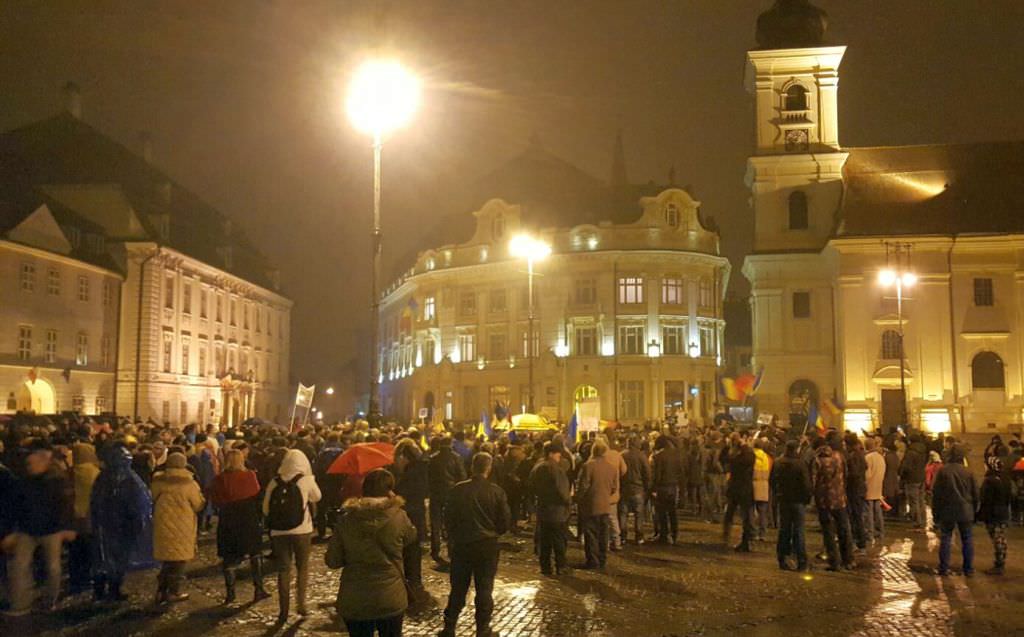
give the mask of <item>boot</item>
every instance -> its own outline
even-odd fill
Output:
[[[258,557],[250,558],[251,576],[254,587],[254,603],[258,602],[271,596],[265,589],[263,582],[263,577],[262,560]]]
[[[182,576],[171,576],[167,585],[166,601],[173,603],[183,602],[189,599],[190,595],[187,593],[180,592],[180,585],[183,578]]]
[[[129,598],[122,593],[122,579],[118,578],[112,578],[109,582],[109,588],[107,592],[107,597],[108,601],[119,602],[125,601]]]
[[[165,605],[168,601],[167,586],[163,576],[158,576],[157,589],[154,601],[154,606],[159,607]]]
[[[235,588],[236,580],[236,574],[234,568],[224,565],[223,568],[223,574],[225,583],[226,593],[224,604],[227,605],[233,603],[236,598],[236,592]]]

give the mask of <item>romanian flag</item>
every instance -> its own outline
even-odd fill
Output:
[[[727,377],[720,377],[720,385],[722,394],[729,400],[738,401],[742,399],[742,393],[739,388],[738,388],[734,379]]]
[[[812,404],[809,409],[807,421],[808,425],[813,425],[819,434],[820,435],[824,435],[826,427],[818,406],[816,404]]]
[[[764,367],[762,366],[758,371],[754,379],[753,383],[749,392],[749,395],[755,395],[761,385],[763,378]]]
[[[845,409],[845,405],[838,399],[826,399],[824,406],[829,413],[833,416],[837,416],[841,414]]]

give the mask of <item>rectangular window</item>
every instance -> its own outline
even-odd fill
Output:
[[[494,289],[489,292],[488,307],[489,312],[494,313],[499,313],[507,311],[507,295],[505,289]]]
[[[465,317],[476,316],[477,311],[476,302],[476,293],[472,292],[462,292],[459,297],[459,315]]]
[[[435,297],[431,296],[425,298],[424,302],[424,306],[423,319],[426,321],[430,321],[434,319],[435,315]]]
[[[699,284],[699,306],[702,308],[709,308],[713,307],[712,281],[707,278],[701,278]]]
[[[465,386],[463,389],[463,416],[466,418],[479,418],[481,412],[480,410],[479,397],[477,387],[471,386]]]
[[[208,347],[205,343],[201,343],[199,348],[198,357],[198,374],[201,376],[206,376],[207,370],[207,353]]]
[[[60,295],[61,287],[61,278],[60,271],[54,268],[48,269],[47,284],[47,293],[50,295],[56,296]]]
[[[686,353],[686,343],[685,326],[681,325],[662,325],[663,351],[664,355],[681,355]]]
[[[35,284],[35,273],[36,269],[33,263],[26,262],[21,264],[20,273],[20,287],[23,292],[34,292]]]
[[[974,304],[977,306],[994,306],[994,297],[993,280],[990,278],[976,278],[973,280],[974,290]]]
[[[436,343],[433,339],[429,338],[423,342],[423,354],[422,359],[424,363],[433,363],[435,358]]]
[[[78,413],[82,413],[84,409],[85,401],[84,396],[80,395],[73,395],[72,398],[72,411]]]
[[[223,297],[220,293],[216,294],[215,313],[215,321],[223,323]]]
[[[78,277],[78,300],[84,302],[88,302],[90,295],[90,288],[88,276],[83,275]]]
[[[618,299],[620,304],[635,304],[644,302],[644,281],[643,277],[635,276],[628,276],[618,278]]]
[[[27,325],[22,325],[18,327],[19,331],[17,356],[19,360],[29,360],[32,355],[32,327]]]
[[[262,333],[262,319],[263,315],[261,309],[258,305],[254,307],[255,317],[255,329],[256,333]]]
[[[170,401],[164,400],[162,403],[162,422],[166,423],[170,423]]]
[[[640,380],[625,380],[619,382],[619,418],[636,419],[642,417],[644,412],[644,381]]]
[[[232,327],[237,325],[236,319],[237,311],[237,298],[231,298],[229,308],[229,323]]]
[[[76,365],[83,366],[88,365],[88,338],[87,334],[83,332],[79,332],[77,337],[76,352]]]
[[[476,359],[475,337],[475,333],[469,332],[461,332],[458,336],[459,351],[460,355],[460,360],[464,362],[471,361]]]
[[[190,368],[189,364],[190,362],[190,339],[185,337],[182,338],[181,353],[181,374],[189,374]]]
[[[532,350],[532,357],[537,357],[539,354],[539,330],[535,324],[534,328],[532,348],[528,346],[529,336],[529,328],[527,324],[521,328],[521,335],[520,342],[521,344],[520,351],[522,358],[531,358],[531,348]]]
[[[102,366],[106,367],[110,366],[112,354],[111,347],[111,338],[108,334],[101,337],[101,362]]]
[[[180,423],[183,424],[188,422],[188,403],[183,400],[180,404]]]
[[[645,353],[644,346],[645,346],[644,325],[624,325],[619,327],[619,334],[618,351],[622,354],[641,354]]]
[[[574,354],[578,356],[593,356],[597,354],[597,329],[593,326],[575,326],[574,345]]]
[[[169,333],[164,333],[163,338],[163,344],[162,369],[164,373],[170,373],[172,369],[172,363],[173,335]]]
[[[45,362],[50,363],[55,363],[57,359],[57,348],[58,334],[56,330],[51,329],[46,331],[45,356]]]
[[[106,409],[107,402],[105,397],[101,396],[97,396],[95,399],[95,412],[97,415],[105,413]]]
[[[700,350],[702,356],[716,356],[716,347],[715,330],[713,326],[705,325],[700,325],[698,329],[700,341]]]
[[[574,303],[577,305],[593,305],[597,301],[596,284],[595,278],[586,278],[584,279],[576,279],[574,287]]]
[[[810,297],[810,292],[794,292],[792,298],[792,314],[794,318],[808,318],[811,316]]]
[[[168,274],[165,278],[165,288],[164,292],[165,298],[165,308],[170,309],[174,309],[175,289],[175,278],[173,274]]]
[[[214,358],[215,364],[215,374],[218,378],[223,376],[224,372],[224,368],[225,354],[223,345],[218,343],[215,347],[215,354]]]
[[[102,299],[104,307],[112,307],[114,300],[114,289],[115,284],[109,280],[103,280],[102,296],[103,295]]]
[[[247,330],[250,329],[250,303],[246,302],[243,305],[242,314],[243,312],[243,328]]]
[[[498,360],[503,359],[507,356],[506,337],[506,333],[503,332],[499,333],[491,333],[489,336],[489,355],[491,360]]]
[[[682,279],[678,278],[664,278],[662,281],[662,304],[673,305],[682,305],[684,302],[684,283]]]
[[[208,317],[208,292],[205,288],[200,290],[200,318],[204,319]]]
[[[191,313],[192,284],[184,280],[182,287],[182,313],[190,315]]]

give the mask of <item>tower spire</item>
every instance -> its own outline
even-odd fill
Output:
[[[610,180],[610,184],[613,188],[626,186],[628,182],[624,149],[621,129],[619,129],[616,134],[612,158]]]

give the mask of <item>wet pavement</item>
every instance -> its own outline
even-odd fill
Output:
[[[754,554],[737,554],[721,545],[719,527],[691,519],[682,525],[679,546],[631,546],[610,556],[606,573],[577,570],[557,579],[540,576],[530,538],[514,538],[505,543],[495,594],[496,606],[493,627],[504,636],[623,636],[742,635],[746,637],[803,635],[866,636],[1024,635],[1024,528],[1011,528],[1009,534],[1009,566],[1006,576],[992,578],[981,573],[991,566],[991,545],[983,527],[975,525],[976,575],[939,577],[934,572],[938,538],[902,525],[889,525],[887,541],[859,556],[857,570],[830,574],[819,561],[811,574],[778,571],[772,543],[757,543]],[[240,572],[239,604],[222,606],[223,586],[211,535],[200,540],[200,557],[190,565],[187,590],[192,598],[160,614],[150,610],[156,572],[132,574],[126,586],[130,601],[116,605],[93,605],[86,594],[65,599],[58,610],[13,622],[0,620],[0,635],[192,636],[263,637],[314,635],[345,632],[332,613],[339,575],[322,564],[325,545],[314,546],[310,592],[312,614],[303,620],[294,615],[285,626],[276,625],[276,598],[248,605],[253,589]],[[405,619],[405,635],[436,635],[442,623],[441,612],[447,591],[447,575],[431,568],[425,559],[424,580],[438,604]],[[460,620],[459,635],[474,635],[471,601]],[[808,550],[821,550],[821,535],[809,523]],[[570,563],[583,561],[579,544],[570,544]],[[276,593],[275,577],[267,577],[267,588]],[[953,567],[959,566],[958,547],[954,547]]]

